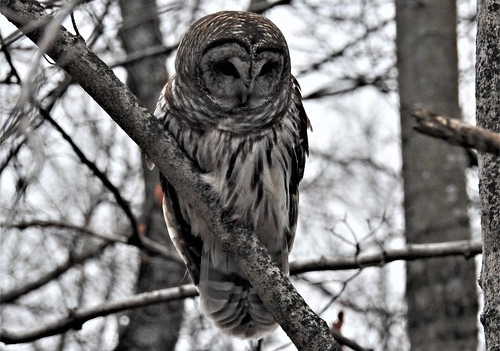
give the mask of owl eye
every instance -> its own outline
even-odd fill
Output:
[[[215,70],[226,76],[232,77],[234,78],[238,78],[240,77],[239,73],[236,68],[231,62],[227,61],[222,61],[215,64]]]
[[[273,71],[277,69],[277,64],[274,62],[266,62],[262,67],[258,75],[260,76],[264,76],[269,74],[273,72]]]

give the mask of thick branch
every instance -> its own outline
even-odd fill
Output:
[[[414,128],[427,135],[442,139],[452,144],[475,149],[478,151],[500,156],[500,134],[491,131],[486,129],[466,124],[455,119],[438,115],[426,110],[416,110],[413,114],[419,124]]]
[[[45,51],[56,63],[70,74],[82,87],[138,145],[175,187],[180,196],[187,200],[206,221],[212,233],[221,241],[222,245],[236,261],[245,273],[265,304],[299,350],[341,350],[331,335],[328,325],[312,311],[271,258],[266,250],[251,233],[248,229],[235,222],[222,220],[222,212],[212,197],[208,186],[202,182],[196,170],[184,155],[172,137],[164,132],[158,121],[138,101],[114,74],[94,53],[89,50],[81,37],[73,35],[60,26],[54,36],[50,46]],[[24,30],[24,34],[36,44],[44,37],[45,30],[52,17],[45,12],[43,7],[35,1],[5,0],[0,3],[0,12],[19,29]],[[29,31],[24,28],[33,23]]]

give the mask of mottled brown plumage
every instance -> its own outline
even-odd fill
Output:
[[[308,149],[307,131],[309,122],[302,105],[299,85],[291,74],[288,48],[282,33],[271,21],[260,15],[245,12],[223,11],[202,18],[191,26],[180,43],[176,59],[176,74],[169,80],[160,97],[155,115],[175,138],[190,159],[198,166],[204,180],[211,185],[223,209],[252,229],[284,272],[288,272],[288,256],[293,244],[298,214],[298,185],[303,175],[305,160]],[[175,190],[165,178],[161,177],[164,194],[164,213],[170,235],[200,293],[201,304],[205,313],[220,328],[226,332],[244,338],[257,338],[276,327],[276,323],[243,273],[210,232],[205,222],[188,203],[178,196]]]

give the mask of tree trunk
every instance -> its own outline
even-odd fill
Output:
[[[466,167],[465,153],[461,148],[450,146],[442,141],[417,134],[413,129],[414,124],[410,115],[415,108],[424,108],[443,115],[460,117],[458,98],[458,76],[456,30],[456,1],[428,0],[413,1],[396,0],[397,46],[401,121],[406,237],[408,243],[421,243],[470,239],[470,234],[464,171]],[[408,308],[408,329],[412,350],[475,350],[477,346],[477,310],[476,281],[474,261],[458,257],[423,260],[407,263],[406,297]]]
[[[127,327],[121,336],[117,350],[174,350],[182,321],[183,303],[179,301],[132,310],[129,315],[130,321]],[[123,24],[119,32],[123,45],[127,54],[137,53],[152,47],[162,46],[162,36],[159,25],[155,0],[120,0],[119,5],[122,12]],[[126,66],[127,74],[127,83],[130,89],[149,110],[153,112],[161,90],[168,78],[165,66],[166,55],[160,55],[142,59]],[[142,253],[136,289],[139,293],[178,285],[184,275],[185,268],[177,263],[167,261],[162,258]],[[157,170],[151,172],[143,163],[145,189],[142,221],[147,237],[174,250],[169,240],[161,209],[161,202],[155,200],[155,190],[159,183]]]
[[[484,309],[480,320],[484,326],[486,350],[500,350],[500,209],[500,161],[498,157],[490,154],[479,153],[478,159],[479,171],[479,186],[483,247],[483,257],[480,283],[484,293]],[[478,126],[500,133],[500,5],[498,1],[492,0],[478,0],[478,24],[476,58],[476,116]]]

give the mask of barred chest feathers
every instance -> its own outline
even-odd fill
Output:
[[[289,247],[286,253],[282,251],[284,245],[288,247],[290,236],[296,230],[290,226],[295,224],[289,223],[290,195],[288,186],[291,177],[290,170],[294,155],[294,143],[299,138],[298,121],[284,116],[278,121],[267,128],[244,134],[236,134],[216,128],[206,131],[185,128],[176,117],[170,117],[166,123],[168,129],[176,138],[181,147],[203,172],[202,178],[213,187],[214,192],[219,195],[221,203],[237,218],[253,228],[263,245],[267,247],[271,254],[288,255]],[[193,234],[201,236],[206,245],[214,245],[206,224],[193,213],[187,204],[184,203],[185,215],[191,219],[191,227]],[[287,111],[290,117],[298,115],[297,111]],[[289,271],[286,263],[284,270]]]

